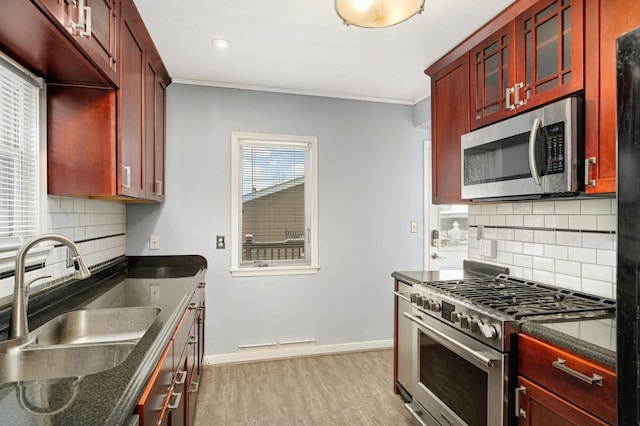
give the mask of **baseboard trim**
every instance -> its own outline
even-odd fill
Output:
[[[383,349],[389,349],[393,347],[393,340],[362,342],[343,344],[315,346],[304,348],[296,348],[254,352],[213,355],[204,355],[204,361],[205,365],[214,365],[245,362],[260,361],[282,359],[296,357],[321,355]]]

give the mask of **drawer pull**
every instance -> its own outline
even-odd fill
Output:
[[[599,386],[603,386],[603,379],[601,376],[594,374],[590,377],[573,369],[566,366],[566,360],[559,358],[557,360],[552,362],[552,366],[558,369],[591,385],[595,384]]]
[[[169,404],[168,403],[167,408],[171,410],[177,409],[180,404],[180,403],[182,396],[182,392],[178,393],[176,393],[172,391],[172,397],[176,397],[175,398],[174,404]]]
[[[184,371],[179,370],[177,374],[176,375],[176,379],[175,383],[176,385],[180,385],[185,383],[187,372],[186,370]],[[177,377],[181,375],[181,377],[179,378]]]
[[[526,411],[520,407],[520,393],[526,395],[526,387],[522,386],[521,386],[515,389],[515,412],[516,418],[526,418]]]
[[[189,393],[197,393],[199,389],[199,381],[194,381],[193,383],[192,381],[189,391]]]
[[[196,309],[197,305],[198,304],[194,301],[192,302],[188,305],[188,309],[191,310]]]
[[[198,337],[196,335],[192,335],[190,336],[189,337],[188,344],[196,344],[198,340]]]

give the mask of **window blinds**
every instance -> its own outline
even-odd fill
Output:
[[[305,176],[307,167],[308,145],[303,144],[243,141],[241,149],[242,175],[241,187],[242,195],[242,210],[241,233],[243,241],[243,252],[242,259],[244,263],[254,263],[297,262],[304,261],[307,257],[306,243],[308,239],[305,188]]]
[[[0,57],[0,240],[5,242],[36,234],[38,230],[39,208],[39,175],[38,171],[39,163],[38,153],[40,82],[24,73],[6,60]]]

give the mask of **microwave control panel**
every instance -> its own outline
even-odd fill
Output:
[[[564,138],[565,134],[564,129],[564,122],[560,122],[546,126],[545,127],[545,131],[547,139],[546,142],[546,152],[547,162],[546,175],[564,173],[565,169],[565,142]]]

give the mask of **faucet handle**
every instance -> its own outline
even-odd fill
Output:
[[[43,279],[49,278],[53,277],[50,275],[47,275],[35,278],[27,283],[24,288],[24,301],[25,313],[27,308],[29,299],[30,289],[31,284],[35,282],[36,281]]]

